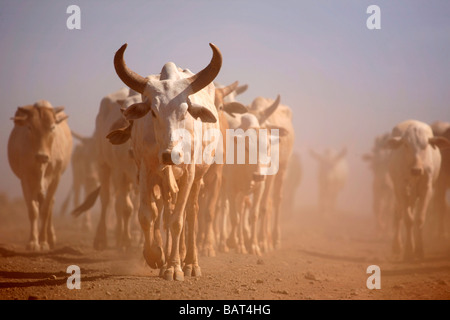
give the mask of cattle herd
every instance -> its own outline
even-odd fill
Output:
[[[90,228],[89,210],[100,197],[101,212],[95,235],[94,248],[100,250],[107,248],[107,215],[109,202],[113,202],[116,216],[116,246],[127,249],[131,244],[130,226],[135,211],[142,231],[143,255],[149,267],[159,269],[163,279],[183,281],[185,276],[201,276],[198,254],[214,256],[217,250],[261,255],[280,246],[280,215],[292,207],[295,191],[301,178],[301,167],[298,155],[293,153],[294,133],[291,108],[280,103],[280,95],[275,100],[258,97],[247,107],[236,100],[236,96],[246,90],[246,86],[238,86],[238,81],[225,87],[213,82],[222,67],[222,54],[215,45],[210,44],[213,55],[207,67],[195,74],[170,62],[165,64],[160,73],[145,77],[128,68],[124,60],[125,44],[116,53],[114,59],[115,71],[126,87],[104,97],[100,104],[92,137],[82,137],[69,128],[63,107],[54,107],[46,100],[18,108],[13,118],[14,124],[8,143],[8,158],[11,169],[20,180],[31,226],[28,250],[48,250],[54,247],[56,238],[52,220],[54,197],[61,175],[72,161],[74,205],[73,215],[83,217],[85,227]],[[422,233],[427,212],[431,208],[440,219],[438,234],[443,234],[443,221],[447,207],[445,195],[450,186],[450,148],[450,124],[443,122],[428,124],[415,120],[407,120],[396,125],[391,132],[376,137],[372,152],[363,156],[373,170],[373,212],[380,232],[384,232],[391,216],[393,229],[392,251],[408,260],[424,257]],[[318,163],[319,211],[324,214],[335,210],[336,200],[347,179],[346,149],[338,151],[327,149],[323,153],[310,149],[310,156]],[[272,162],[268,164],[261,152],[261,148],[266,150]],[[257,145],[260,150],[255,161],[253,151]],[[193,143],[184,143],[186,136],[193,137]],[[82,204],[80,197],[81,189],[86,196]],[[402,221],[405,226],[405,237],[401,232]],[[80,143],[73,148],[73,137]],[[249,141],[241,148],[238,141]],[[194,157],[200,149],[200,161]],[[270,173],[272,164],[277,169]],[[236,135],[229,138],[230,130]]]

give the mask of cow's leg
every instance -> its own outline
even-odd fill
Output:
[[[272,203],[271,198],[274,179],[274,175],[270,175],[266,177],[264,187],[264,191],[261,202],[260,207],[260,220],[261,220],[259,237],[260,247],[263,252],[270,252],[273,248],[271,238],[272,240],[272,236],[270,228],[270,224],[272,209]]]
[[[414,212],[414,207],[408,204],[404,211],[405,230],[406,236],[405,248],[404,259],[405,261],[409,261],[413,259],[414,243],[413,234]]]
[[[185,276],[194,276],[196,277],[201,276],[201,270],[198,264],[198,254],[196,244],[196,222],[199,208],[198,201],[198,197],[200,189],[200,184],[201,180],[199,179],[193,182],[190,194],[188,200],[186,210],[187,234],[187,250],[185,262],[184,271]]]
[[[48,250],[51,248],[53,248],[56,240],[56,236],[54,230],[51,217],[53,213],[54,200],[54,196],[59,182],[59,176],[51,181],[47,187],[47,191],[41,204],[40,209],[41,226],[40,237],[40,244],[41,250]]]
[[[399,201],[400,200],[396,199],[394,213],[394,224],[393,222],[394,230],[394,234],[392,246],[392,250],[394,255],[396,256],[400,254],[402,249],[401,228],[401,223],[403,215],[403,207],[398,203]]]
[[[250,244],[249,253],[254,254],[259,256],[261,255],[261,251],[259,247],[257,233],[257,226],[258,222],[261,198],[264,190],[264,182],[256,184],[253,196],[253,200],[252,205],[250,209],[250,225],[251,229],[250,236]]]
[[[226,253],[229,251],[228,247],[226,243],[227,233],[228,228],[227,227],[229,212],[230,212],[229,203],[227,200],[226,193],[221,194],[221,202],[220,207],[216,208],[219,215],[218,217],[219,219],[218,224],[219,232],[219,244],[218,248],[220,252]],[[222,191],[225,191],[223,187]]]
[[[195,165],[192,164],[187,167],[185,174],[180,178],[178,186],[179,190],[174,211],[170,219],[170,230],[172,237],[172,245],[171,254],[168,263],[167,269],[164,274],[164,278],[167,280],[171,280],[184,281],[184,274],[181,268],[180,253],[180,244],[181,232],[184,226],[184,212],[191,188],[194,180],[195,172]]]
[[[206,205],[206,211],[204,217],[204,228],[205,232],[203,246],[203,252],[206,256],[213,257],[215,256],[215,239],[214,226],[216,206],[219,198],[222,181],[222,169],[221,165],[215,164],[213,177],[211,183],[208,184],[208,188],[205,195]]]
[[[122,214],[123,222],[123,226],[121,240],[122,246],[128,249],[131,245],[131,224],[130,224],[133,211],[133,203],[131,198],[132,186],[131,181],[127,181],[122,187],[124,188],[124,196],[122,199],[123,203],[122,207],[123,209]]]
[[[94,248],[97,250],[104,250],[107,246],[107,238],[106,231],[107,233],[106,221],[106,217],[110,200],[110,168],[105,164],[99,166],[99,175],[101,187],[100,192],[101,209],[101,213],[97,228],[96,233],[94,240]]]
[[[237,252],[239,253],[246,254],[247,250],[245,244],[244,234],[245,222],[245,196],[241,193],[239,193],[235,200],[237,212],[238,221],[237,238],[238,243],[237,244]]]
[[[279,248],[281,241],[281,234],[280,219],[282,202],[283,188],[283,183],[286,171],[286,167],[280,167],[278,172],[274,179],[273,196],[273,207],[274,211],[273,228],[273,242],[274,248]]]
[[[414,221],[414,234],[415,254],[417,258],[422,259],[424,255],[423,244],[423,228],[426,217],[427,211],[430,201],[432,197],[432,186],[430,181],[427,187],[425,193],[420,197],[417,204],[417,210],[416,215]]]
[[[39,212],[39,201],[36,192],[32,191],[33,188],[28,184],[21,179],[21,184],[25,201],[27,207],[30,224],[30,239],[28,243],[27,248],[29,250],[35,251],[39,251],[40,249],[38,236],[39,236],[38,224]]]
[[[233,193],[230,194],[229,203],[229,214],[231,225],[231,229],[227,239],[226,242],[227,247],[231,249],[236,249],[238,245],[238,235],[240,219],[239,212],[239,208],[237,204],[237,194]]]

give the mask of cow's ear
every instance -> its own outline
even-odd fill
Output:
[[[10,118],[10,119],[14,121],[14,124],[19,126],[23,126],[25,125],[27,120],[27,116],[25,115],[21,116],[17,116]]]
[[[61,112],[61,111],[56,114],[56,118],[55,122],[58,124],[59,124],[65,120],[69,117],[65,112]]]
[[[131,133],[126,130],[122,129],[118,129],[110,132],[106,137],[109,141],[110,143],[114,145],[118,145],[123,144],[129,140],[131,136]]]
[[[134,122],[133,120],[130,120],[128,126],[117,129],[111,131],[106,137],[110,142],[111,144],[116,145],[123,144],[127,142],[130,139],[133,126]]]
[[[123,111],[123,114],[127,120],[133,120],[138,119],[143,117],[149,112],[151,107],[149,104],[141,102],[142,103],[136,103],[130,106]]]
[[[217,120],[213,113],[208,109],[207,108],[197,104],[191,102],[190,99],[187,99],[188,109],[188,111],[194,119],[198,119],[199,118],[202,122],[213,123],[217,122]]]
[[[440,149],[445,149],[450,148],[450,140],[447,139],[447,138],[440,136],[435,137],[429,138],[429,142],[433,147],[437,147]]]
[[[223,105],[223,110],[229,114],[234,117],[233,113],[240,114],[244,114],[248,112],[248,111],[247,107],[242,104],[238,102],[228,102]]]

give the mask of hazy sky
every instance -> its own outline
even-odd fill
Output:
[[[208,64],[212,54],[208,42],[216,43],[223,55],[223,66],[216,81],[225,84],[238,80],[249,85],[248,91],[239,98],[248,105],[256,96],[275,98],[280,93],[283,104],[292,107],[296,134],[295,149],[300,153],[305,173],[299,192],[299,201],[303,204],[314,204],[316,197],[316,167],[306,152],[310,146],[322,151],[326,147],[348,147],[351,177],[340,204],[344,209],[370,211],[370,172],[359,157],[371,148],[374,136],[390,130],[398,122],[412,117],[429,123],[439,119],[450,121],[450,18],[450,2],[446,0],[420,1],[343,0],[327,1],[313,0],[277,1],[261,0],[107,1],[46,1],[0,0],[0,95],[2,102],[0,113],[0,190],[14,196],[21,196],[20,183],[10,170],[7,159],[7,140],[13,124],[10,119],[19,105],[31,104],[40,99],[47,99],[55,106],[64,105],[69,116],[69,125],[73,130],[85,135],[92,134],[100,100],[105,95],[124,86],[114,72],[112,61],[115,51],[127,41],[126,61],[131,68],[143,75],[159,73],[164,63],[171,61],[196,73]],[[67,6],[77,4],[81,10],[81,30],[69,30],[66,26]],[[377,4],[381,10],[381,30],[369,30],[366,26],[367,6]],[[65,175],[58,196],[65,194],[71,182],[70,169]]]

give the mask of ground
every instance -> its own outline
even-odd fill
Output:
[[[97,300],[101,299],[196,300],[279,300],[336,299],[354,300],[361,299],[450,299],[450,239],[437,240],[430,236],[425,242],[425,260],[406,263],[391,258],[389,237],[375,236],[372,217],[366,213],[341,213],[319,218],[314,209],[300,208],[283,219],[281,248],[264,254],[260,257],[233,253],[220,253],[215,257],[199,257],[203,275],[199,278],[187,278],[184,282],[166,281],[158,276],[158,271],[146,266],[137,240],[139,232],[133,231],[136,238],[131,250],[124,252],[111,247],[114,243],[112,229],[108,233],[110,248],[100,252],[92,248],[94,233],[81,231],[80,222],[68,217],[54,217],[58,241],[55,249],[47,253],[33,253],[25,250],[29,232],[29,222],[23,204],[19,202],[14,205],[4,206],[0,215],[0,300],[25,299],[71,300],[76,299]],[[67,285],[67,268],[72,264],[81,268],[81,290],[68,290]],[[380,266],[381,273],[381,289],[368,290],[366,283],[369,276],[366,269],[372,265]]]

